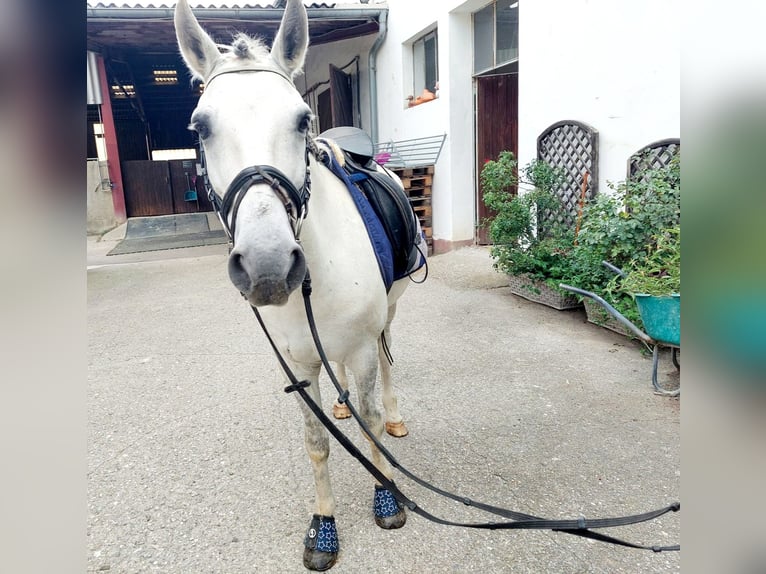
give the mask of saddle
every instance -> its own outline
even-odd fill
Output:
[[[354,127],[345,126],[330,129],[320,134],[319,138],[323,140],[331,140],[343,154],[342,168],[350,181],[359,189],[369,203],[380,222],[390,245],[393,264],[393,281],[411,274],[424,264],[424,244],[418,219],[400,183],[385,172],[378,169],[379,165],[373,158],[373,143],[368,134],[362,130]]]

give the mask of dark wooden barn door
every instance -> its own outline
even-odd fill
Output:
[[[197,177],[197,160],[186,159],[188,160],[168,160],[175,213],[190,213],[212,211],[212,206],[206,195],[201,175]],[[186,194],[191,191],[195,191],[197,196],[196,201]]]
[[[330,79],[331,111],[333,127],[346,126],[354,126],[354,117],[352,83],[352,77],[333,65],[330,65]]]
[[[175,213],[168,161],[153,161],[137,160],[135,161],[126,161],[121,163],[125,196],[127,217],[132,217],[166,215]]]
[[[212,206],[207,197],[202,179],[197,173],[196,160],[147,161],[143,160],[122,162],[127,217],[153,216],[212,211]],[[186,193],[195,190],[197,194],[196,200]]]
[[[483,192],[478,177],[482,167],[487,160],[495,160],[501,151],[507,150],[512,151],[516,157],[518,152],[518,74],[477,77],[477,186],[478,190],[477,205],[478,223],[493,215],[482,202]],[[487,230],[480,226],[476,238],[481,245],[489,243]]]

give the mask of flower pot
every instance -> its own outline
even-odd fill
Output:
[[[680,294],[675,294],[668,296],[654,296],[643,294],[635,294],[634,296],[646,333],[657,341],[671,345],[680,346]]]
[[[534,302],[543,304],[558,310],[572,309],[581,307],[582,305],[576,296],[562,293],[553,289],[542,281],[532,278],[527,275],[517,275],[509,274],[509,285],[512,293]]]

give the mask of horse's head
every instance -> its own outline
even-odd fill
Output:
[[[229,275],[235,286],[256,306],[285,304],[291,292],[302,283],[306,269],[303,251],[295,236],[295,229],[301,216],[301,205],[294,205],[293,191],[303,190],[307,175],[307,142],[311,112],[292,83],[292,78],[302,69],[308,44],[308,24],[306,12],[301,0],[289,0],[280,27],[270,52],[259,40],[240,35],[223,52],[200,26],[185,0],[178,0],[175,12],[175,28],[182,56],[195,77],[205,82],[205,89],[192,115],[190,128],[197,132],[204,150],[210,184],[219,193],[227,189],[222,216],[232,235],[233,245],[229,261]]]

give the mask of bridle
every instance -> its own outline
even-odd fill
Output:
[[[233,178],[222,198],[217,194],[209,180],[204,148],[200,139],[199,146],[202,175],[207,196],[228,238],[230,251],[233,248],[239,207],[247,192],[253,185],[265,183],[276,193],[285,207],[295,238],[299,240],[303,222],[308,212],[308,203],[311,192],[310,165],[310,153],[316,153],[316,145],[307,133],[305,151],[305,177],[301,187],[297,188],[291,180],[278,168],[268,165],[256,165],[245,167]],[[249,64],[249,66],[215,71],[206,79],[206,86],[217,76],[228,73],[253,72],[266,72],[275,73],[294,85],[290,77],[279,69],[265,65]]]

